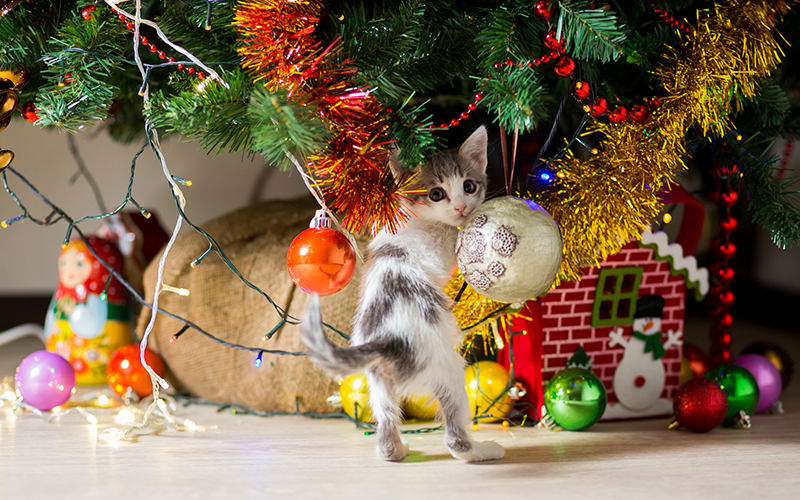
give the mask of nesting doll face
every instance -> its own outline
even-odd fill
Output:
[[[60,253],[58,262],[59,278],[60,284],[67,289],[74,289],[79,285],[85,283],[92,273],[93,263],[94,260],[89,252],[82,252],[78,245],[70,245]]]

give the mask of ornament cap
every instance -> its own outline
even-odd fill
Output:
[[[309,228],[332,228],[332,220],[325,209],[321,209],[316,211],[314,217],[309,224]]]

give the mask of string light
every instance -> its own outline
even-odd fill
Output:
[[[188,289],[175,287],[165,284],[162,283],[161,288],[163,291],[175,293],[181,296],[188,296],[190,295],[190,291]]]
[[[254,363],[256,367],[260,367],[262,363],[262,359],[263,351],[259,351]]]
[[[175,342],[178,338],[190,328],[190,324],[186,324],[175,334],[170,338],[170,343],[171,343]]]

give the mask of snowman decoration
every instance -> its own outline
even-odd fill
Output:
[[[610,331],[609,347],[620,346],[624,348],[623,358],[616,369],[613,380],[613,390],[620,404],[631,411],[643,411],[652,406],[659,398],[665,386],[665,370],[661,360],[669,348],[680,344],[681,332],[667,331],[667,341],[662,343],[661,323],[665,299],[659,295],[644,295],[638,299],[633,324],[633,335],[627,340],[623,338],[622,328]]]

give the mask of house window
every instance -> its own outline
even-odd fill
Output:
[[[638,295],[638,289],[641,282],[643,269],[639,267],[601,268],[594,300],[592,318],[592,326],[596,327],[632,324]]]

